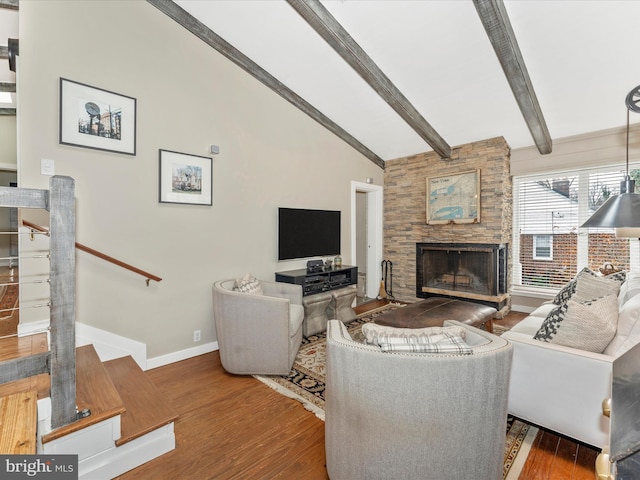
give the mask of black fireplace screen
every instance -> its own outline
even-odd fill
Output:
[[[507,271],[507,244],[465,244],[443,243],[418,243],[416,250],[417,281],[416,286],[417,296],[423,298],[435,295],[455,296],[456,292],[488,296],[496,296],[506,293]]]

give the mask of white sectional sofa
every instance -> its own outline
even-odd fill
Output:
[[[640,342],[640,274],[628,273],[618,295],[618,316],[617,331],[603,353],[594,353],[532,339],[550,311],[558,306],[549,302],[544,304],[502,336],[513,344],[514,350],[509,392],[508,412],[522,419],[599,448],[609,445],[609,419],[602,415],[602,401],[611,396],[612,369],[613,360]]]

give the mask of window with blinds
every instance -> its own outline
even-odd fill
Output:
[[[533,235],[533,260],[553,260],[553,235]]]
[[[512,277],[514,286],[535,287],[560,287],[570,280],[585,266],[595,271],[604,265],[610,263],[619,268],[627,270],[640,268],[639,241],[634,239],[616,237],[615,229],[583,229],[579,227],[612,195],[619,194],[620,181],[624,179],[625,165],[605,168],[576,170],[544,175],[515,177],[513,182],[514,196],[512,259],[514,268]],[[640,188],[640,165],[635,165],[630,173]]]

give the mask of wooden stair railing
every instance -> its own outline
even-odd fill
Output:
[[[79,243],[75,241],[75,247],[79,250],[83,251],[116,265],[140,275],[145,277],[147,286],[149,285],[150,280],[158,282],[162,281],[162,278],[135,267],[110,256]],[[49,230],[43,227],[23,219],[22,224],[26,227],[42,233],[49,234]]]

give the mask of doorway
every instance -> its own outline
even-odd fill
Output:
[[[365,299],[375,299],[379,291],[380,268],[383,256],[383,187],[371,184],[358,182],[351,182],[351,252],[353,261],[358,268],[359,276],[358,292],[360,297]]]

